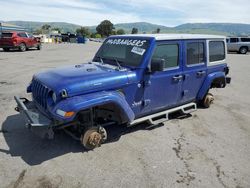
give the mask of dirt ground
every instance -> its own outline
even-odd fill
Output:
[[[0,160],[0,187],[28,187],[32,188],[39,187],[108,187],[199,187],[246,188],[250,187],[250,90],[250,55],[229,54],[228,59],[233,83],[224,89],[215,89],[211,91],[215,96],[215,100],[210,109],[199,109],[187,118],[175,118],[165,123],[165,125],[148,131],[143,125],[127,129],[117,126],[109,129],[110,141],[93,151],[85,152],[80,144],[67,135],[59,132],[53,140],[42,140],[24,127],[24,120],[14,111],[15,103],[13,97],[15,95],[30,97],[25,94],[26,86],[30,81],[33,74],[39,71],[67,64],[78,64],[89,60],[101,44],[89,42],[85,45],[69,44],[45,45],[41,51],[31,50],[23,53],[19,52],[6,52],[0,51]]]

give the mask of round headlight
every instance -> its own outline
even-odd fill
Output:
[[[55,103],[57,99],[56,93],[54,92],[53,91],[52,98],[54,102]]]

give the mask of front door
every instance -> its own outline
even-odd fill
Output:
[[[152,59],[158,59],[163,60],[164,65],[164,69],[163,71],[147,73],[145,77],[144,92],[144,107],[142,113],[144,115],[149,114],[166,109],[172,107],[176,105],[180,99],[181,95],[182,77],[182,68],[181,64],[182,59],[181,55],[182,53],[181,42],[177,41],[170,41],[166,42],[162,41],[157,43],[156,47],[153,54]]]
[[[206,77],[207,73],[207,69],[206,50],[206,41],[204,40],[188,40],[184,42],[183,65],[183,79],[182,92],[181,103],[186,103],[190,102],[195,101],[198,93]]]

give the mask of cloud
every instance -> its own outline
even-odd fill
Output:
[[[167,26],[173,26],[189,22],[225,22],[246,23],[250,23],[249,5],[248,7],[245,1],[241,0],[211,0],[207,1],[193,0],[154,0],[125,0],[121,1],[111,0],[104,0],[106,1],[96,0],[89,1],[83,0],[50,0],[38,0],[34,1],[24,0],[0,0],[1,11],[0,20],[20,20],[43,21],[55,21],[68,22],[83,25],[95,25],[106,19],[110,19],[113,23],[134,22],[143,21],[166,25]]]

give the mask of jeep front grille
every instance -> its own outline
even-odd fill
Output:
[[[34,79],[32,83],[32,90],[33,100],[35,100],[35,102],[36,102],[42,107],[46,110],[47,108],[47,102],[49,91],[49,89],[43,85],[38,81]]]

